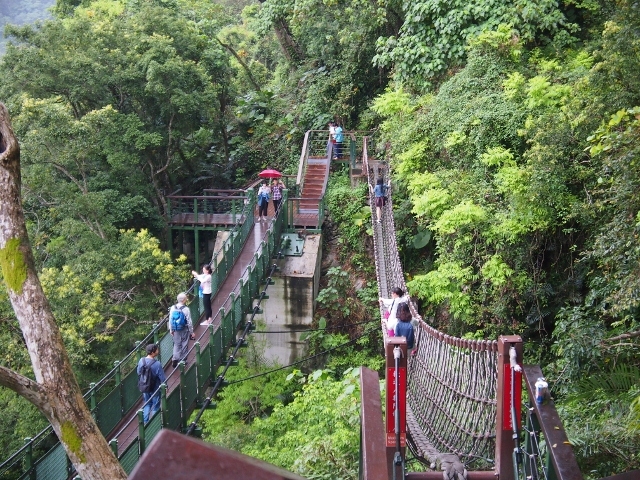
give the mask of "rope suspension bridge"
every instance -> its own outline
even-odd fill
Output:
[[[368,458],[379,461],[378,467],[371,467],[363,479],[380,478],[453,478],[548,479],[578,480],[582,478],[570,446],[552,403],[528,405],[527,410],[525,449],[520,447],[521,419],[522,342],[518,336],[502,337],[498,340],[468,340],[449,336],[431,327],[420,315],[413,301],[409,305],[415,325],[417,350],[415,355],[407,355],[405,338],[389,337],[381,306],[381,328],[386,347],[387,373],[387,445],[362,445],[363,451],[370,447]],[[396,242],[392,195],[383,207],[380,219],[375,218],[374,187],[380,177],[385,181],[390,178],[387,163],[368,156],[369,138],[364,137],[362,152],[362,167],[369,185],[376,270],[380,297],[390,297],[394,286],[407,291]],[[409,474],[402,458],[403,445],[407,445],[417,459],[432,469],[433,473]],[[524,368],[524,375],[528,383],[529,398],[534,398],[532,387],[537,378],[543,376],[538,366]],[[369,422],[368,413],[363,411],[363,431],[372,426],[367,438],[385,438],[374,421]],[[405,379],[407,383],[400,388],[406,395],[406,401],[389,400],[392,388]],[[556,425],[548,429],[544,419],[555,418]],[[397,362],[398,350],[402,345],[402,362]],[[394,422],[388,421],[394,416],[403,418]],[[365,397],[373,392],[363,392],[363,410]],[[375,453],[376,447],[379,453],[386,449],[386,456]]]
[[[385,431],[376,372],[361,370],[362,404],[361,480],[419,478],[519,479],[577,480],[582,478],[552,401],[521,406],[523,382],[530,398],[534,398],[536,378],[543,376],[539,366],[522,366],[522,343],[518,336],[506,336],[496,340],[474,341],[451,337],[430,327],[410,301],[416,328],[417,355],[408,355],[404,337],[387,338],[385,320],[380,321],[387,359],[387,403]],[[207,206],[221,199],[214,196],[176,198],[172,221],[205,222],[228,225],[229,235],[219,250],[213,253],[212,303],[214,318],[210,325],[201,324],[202,307],[196,299],[189,304],[196,340],[176,369],[171,367],[172,339],[167,332],[166,317],[101,380],[92,386],[85,396],[99,427],[127,472],[131,473],[150,443],[164,429],[196,433],[198,417],[211,402],[214,393],[224,382],[224,371],[231,366],[251,329],[275,269],[274,259],[281,255],[283,234],[302,228],[320,233],[324,217],[324,196],[334,151],[326,131],[310,131],[305,136],[296,183],[284,192],[281,206],[266,223],[255,222],[256,199],[253,190],[224,192],[227,211],[217,213]],[[63,480],[74,477],[74,471],[50,427],[31,439],[0,466],[0,479]],[[389,297],[392,287],[406,289],[396,241],[391,194],[378,224],[372,212],[376,272],[380,297]],[[135,368],[146,343],[157,342],[168,380],[161,387],[161,410],[145,424]],[[388,178],[387,163],[369,157],[369,137],[351,133],[346,159],[353,181],[366,180],[372,187],[380,176]],[[431,468],[432,472],[412,473],[407,471],[406,445],[414,457]],[[201,409],[192,423],[188,420],[196,408]],[[185,202],[194,206],[186,211]],[[370,204],[375,211],[373,193]],[[242,329],[240,340],[235,336]]]

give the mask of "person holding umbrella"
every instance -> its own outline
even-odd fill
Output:
[[[278,209],[282,200],[282,190],[286,187],[280,178],[274,178],[271,187],[271,191],[273,200],[274,210],[274,215],[277,214]]]

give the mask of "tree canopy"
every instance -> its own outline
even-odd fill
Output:
[[[638,467],[639,417],[638,379],[640,226],[638,158],[640,106],[640,15],[635,4],[626,0],[600,1],[487,0],[473,5],[460,1],[412,0],[352,1],[284,0],[203,2],[199,0],[58,0],[51,19],[35,25],[8,25],[5,30],[9,43],[1,62],[0,100],[8,105],[22,149],[23,202],[36,265],[65,340],[78,354],[71,359],[82,381],[91,379],[167,306],[166,294],[188,277],[185,259],[171,259],[163,252],[165,195],[177,191],[196,194],[206,188],[243,186],[263,167],[294,173],[303,133],[339,119],[347,130],[374,129],[374,142],[391,166],[398,242],[410,292],[436,327],[450,334],[480,339],[518,332],[526,339],[526,361],[543,365],[585,472],[595,477]],[[322,324],[341,325],[371,297],[371,269],[364,192],[337,178],[328,199],[340,251],[319,298]],[[30,371],[17,322],[5,300],[0,313],[8,328],[0,335],[6,362],[27,375]],[[269,394],[258,417],[275,410],[289,424],[303,400],[278,402]],[[331,359],[342,371],[346,361],[367,363],[372,343],[363,342],[343,359]],[[339,336],[309,335],[310,346],[337,343]],[[256,432],[274,432],[269,420],[258,420]],[[359,275],[364,287],[353,294],[351,278]],[[585,417],[592,420],[589,437],[580,433]],[[583,383],[587,377],[612,379],[612,383]],[[594,408],[578,411],[585,398],[593,400]],[[294,468],[284,453],[281,464]],[[310,385],[304,395],[317,395]],[[26,425],[15,426],[22,437]]]

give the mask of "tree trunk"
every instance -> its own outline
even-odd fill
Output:
[[[114,479],[126,479],[126,475],[98,428],[83,398],[75,377],[57,325],[38,278],[27,233],[21,202],[21,185],[19,145],[10,125],[9,117],[6,107],[0,102],[0,261],[4,278],[12,305],[19,322],[31,360],[36,381],[31,380],[9,369],[0,368],[0,384],[12,389],[32,402],[48,419],[80,476],[85,480]]]
[[[285,18],[280,18],[273,21],[273,26],[280,45],[287,60],[291,62],[300,62],[304,57],[304,53],[301,47],[293,35]],[[259,0],[261,4],[267,0]]]

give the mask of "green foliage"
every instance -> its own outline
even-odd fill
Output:
[[[573,32],[577,27],[568,23],[562,7],[556,3],[543,0],[525,0],[514,2],[487,0],[471,5],[464,1],[422,0],[404,3],[404,23],[397,34],[379,38],[377,42],[377,54],[373,59],[376,64],[382,66],[394,66],[396,79],[405,84],[420,88],[429,86],[432,80],[450,67],[459,65],[466,57],[466,44],[470,41],[473,47],[483,44],[491,48],[507,51],[514,58],[518,56],[520,47],[512,48],[520,42],[532,42],[560,32]]]
[[[640,188],[640,170],[637,159],[640,152],[640,106],[617,112],[591,136],[591,154],[600,158],[602,163],[594,193],[596,210],[602,220],[591,250],[586,252],[587,258],[599,265],[599,275],[593,278],[594,295],[610,316],[621,317],[628,320],[628,328],[635,329],[639,325],[636,316],[640,303],[640,297],[638,293],[638,280],[640,272],[640,248],[637,241],[640,228],[637,216],[640,211],[640,203],[637,193]]]
[[[183,289],[189,275],[184,256],[174,263],[169,254],[161,250],[158,241],[145,230],[139,232],[121,231],[116,241],[102,245],[99,250],[85,252],[74,259],[67,259],[67,263],[61,268],[49,267],[43,269],[40,279],[61,331],[73,364],[78,369],[90,369],[102,373],[112,360],[131,350],[134,340],[149,331],[150,327],[159,321],[175,293]],[[166,298],[164,292],[170,293],[171,298]],[[81,383],[85,380],[80,372]],[[89,378],[95,376],[89,372]]]
[[[263,376],[259,374],[277,367],[262,360],[263,345],[256,344],[255,338],[250,344],[249,350],[245,350],[246,354],[240,357],[238,366],[228,370],[225,377],[231,384],[220,392],[216,399],[216,409],[205,411],[201,418],[205,439],[213,443],[237,450],[241,450],[246,443],[250,442],[254,434],[249,433],[250,426],[254,419],[267,417],[277,405],[285,405],[292,401],[294,392],[299,391],[302,385],[286,380],[289,370],[281,370]]]
[[[345,261],[349,258],[351,264],[365,271],[371,271],[371,266],[365,245],[368,237],[366,225],[363,221],[362,212],[365,208],[365,202],[368,197],[366,184],[360,184],[355,188],[351,188],[349,177],[344,173],[333,173],[330,178],[330,186],[326,195],[326,200],[329,214],[337,226],[338,230],[337,234],[340,247],[341,260]]]
[[[626,453],[637,451],[636,447],[640,439],[640,430],[633,424],[634,414],[633,405],[640,396],[640,372],[637,367],[615,366],[577,382],[574,386],[575,392],[569,395],[558,409],[565,420],[565,424],[569,440],[573,446],[582,471],[588,472],[587,478],[600,478],[621,472],[620,465],[624,465],[626,470],[638,469],[640,465],[640,459],[636,453]]]
[[[352,312],[354,299],[349,297],[350,285],[350,280],[348,272],[336,267],[331,267],[326,273],[328,285],[320,291],[316,299],[320,307],[324,308],[331,314],[338,316],[349,317]]]
[[[373,91],[384,88],[386,81],[370,62],[375,46],[375,39],[383,32],[387,13],[386,5],[360,0],[343,3],[314,0],[269,0],[262,3],[256,15],[255,24],[258,34],[267,36],[274,30],[286,62],[276,73],[280,83],[286,86],[288,91],[283,93],[288,99],[286,110],[305,128],[325,128],[328,121],[335,118],[341,119],[350,129],[358,120],[358,116],[364,111]]]
[[[249,433],[251,439],[242,449],[243,453],[268,461],[307,478],[328,479],[356,478],[358,470],[359,438],[359,412],[360,408],[359,371],[354,368],[345,372],[341,380],[334,380],[330,372],[319,370],[308,376],[302,390],[294,394],[294,400],[288,405],[278,405],[269,417],[255,420]]]

